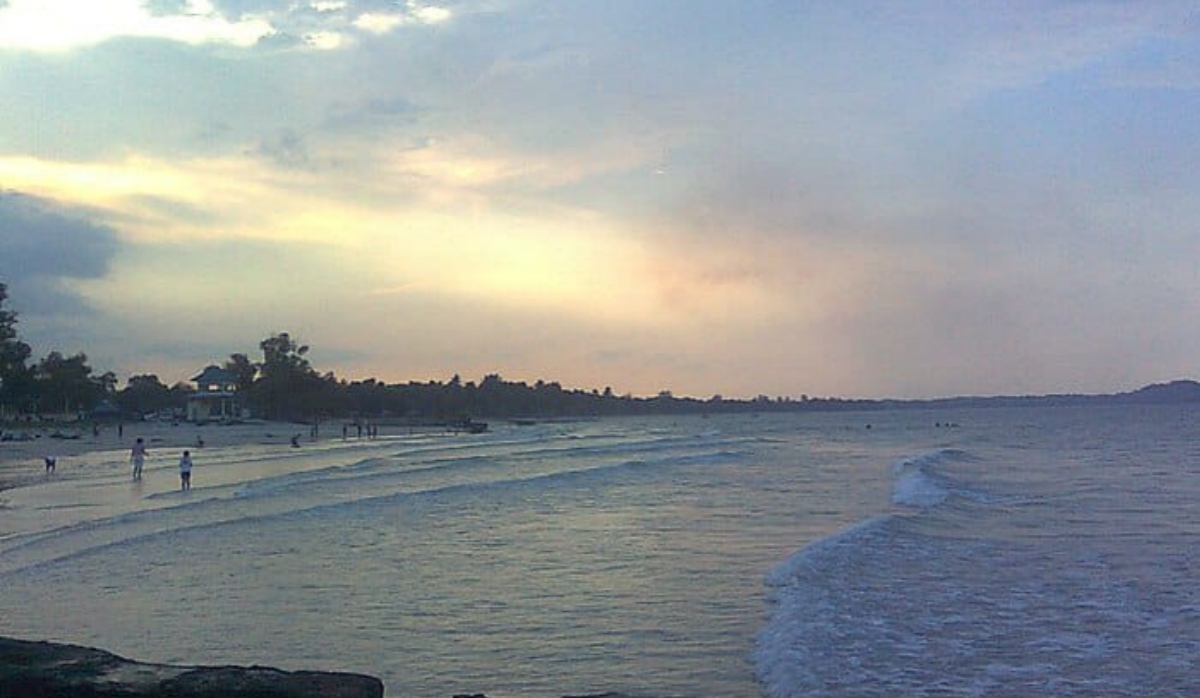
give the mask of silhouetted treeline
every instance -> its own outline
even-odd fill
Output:
[[[254,361],[245,353],[232,353],[221,367],[235,378],[238,398],[254,417],[300,421],[389,417],[423,421],[452,422],[475,418],[531,418],[794,409],[800,404],[789,399],[725,400],[718,396],[705,400],[678,398],[665,391],[651,398],[616,395],[610,387],[602,390],[567,389],[557,382],[510,382],[493,373],[474,383],[456,375],[447,381],[411,382],[391,385],[374,379],[347,381],[330,372],[320,373],[307,360],[308,349],[284,331],[260,341],[261,360]],[[196,387],[182,381],[168,387],[155,374],[135,374],[121,390],[113,372],[96,373],[83,352],[68,357],[55,350],[37,362],[31,361],[31,348],[17,336],[17,314],[5,308],[8,288],[0,282],[0,419],[37,415],[69,415],[130,420],[153,414],[181,416]],[[808,408],[828,408],[844,404],[840,401],[803,401]]]
[[[375,379],[349,381],[338,379],[334,373],[320,373],[307,362],[308,347],[295,341],[288,333],[279,333],[261,341],[262,361],[253,362],[244,354],[232,354],[222,368],[238,377],[239,388],[253,414],[266,418],[304,421],[355,418],[392,418],[443,423],[479,418],[545,418],[778,409],[793,409],[799,404],[784,398],[773,399],[763,397],[750,401],[724,400],[718,396],[705,400],[678,398],[665,391],[650,399],[615,394],[611,388],[589,390],[564,388],[560,383],[540,380],[533,383],[507,381],[497,374],[486,375],[477,383],[456,375],[448,380],[389,384]],[[815,408],[823,402],[808,401]],[[158,388],[158,394],[164,395],[165,386]]]
[[[76,413],[90,411],[108,396],[114,394],[119,379],[110,371],[97,375],[88,364],[87,356],[81,352],[68,357],[58,351],[52,351],[36,362],[31,362],[32,351],[29,345],[21,340],[16,330],[18,314],[3,307],[8,298],[6,285],[0,281],[0,418],[8,415],[38,413]]]
[[[264,339],[260,344],[262,360],[254,363],[244,354],[232,354],[222,368],[238,377],[239,388],[253,414],[264,418],[303,421],[364,418],[390,418],[439,423],[450,423],[482,418],[541,418],[748,411],[779,411],[801,409],[834,409],[852,406],[853,401],[759,397],[752,400],[727,400],[717,396],[707,399],[679,398],[666,391],[649,398],[615,394],[611,388],[586,390],[564,388],[559,382],[508,382],[496,373],[485,376],[477,383],[456,375],[448,380],[389,384],[375,379],[356,381],[339,380],[333,372],[319,373],[307,360],[308,349],[285,332]]]
[[[236,386],[238,398],[253,417],[299,421],[391,418],[415,421],[447,423],[473,419],[502,418],[512,419],[664,414],[870,410],[893,409],[1085,405],[1100,404],[1200,403],[1200,382],[1182,381],[1148,386],[1134,392],[1111,395],[1079,395],[963,397],[923,400],[881,400],[760,396],[750,399],[676,397],[666,390],[651,398],[615,394],[611,388],[586,390],[565,388],[557,382],[537,381],[533,383],[507,381],[497,374],[486,375],[477,383],[454,376],[448,380],[389,384],[373,379],[347,381],[330,372],[320,373],[306,359],[309,349],[283,331],[259,342],[262,360],[254,361],[245,353],[232,353],[222,366]],[[17,314],[4,308],[8,289],[0,282],[0,419],[36,414],[75,414],[101,418],[138,418],[155,413],[180,416],[196,388],[183,381],[168,387],[154,374],[132,375],[122,390],[113,372],[95,373],[82,352],[68,357],[55,350],[36,363],[30,362],[31,350],[16,333]]]

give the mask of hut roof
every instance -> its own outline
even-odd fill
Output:
[[[201,385],[226,384],[237,383],[237,376],[232,372],[215,365],[209,365],[199,374],[190,380]]]

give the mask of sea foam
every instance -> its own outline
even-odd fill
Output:
[[[892,502],[898,506],[918,508],[931,508],[943,503],[952,493],[947,480],[938,476],[935,472],[935,467],[941,463],[964,457],[963,452],[955,449],[941,449],[935,451],[900,460],[892,468],[896,479],[893,485]]]

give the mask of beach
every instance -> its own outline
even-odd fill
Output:
[[[56,476],[66,476],[84,466],[81,457],[94,452],[129,450],[140,436],[153,456],[159,460],[169,458],[175,463],[184,449],[223,448],[251,444],[275,444],[282,448],[291,448],[290,438],[299,433],[302,443],[313,443],[309,425],[278,422],[255,421],[236,424],[197,424],[163,421],[141,421],[137,422],[96,424],[96,434],[90,422],[7,423],[0,430],[1,434],[14,436],[13,440],[0,441],[0,491],[46,478],[45,457],[56,457]],[[317,439],[341,439],[340,422],[329,426]]]

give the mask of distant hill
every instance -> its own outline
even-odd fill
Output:
[[[921,400],[878,400],[879,405],[889,407],[997,407],[1096,405],[1179,404],[1200,403],[1200,382],[1192,380],[1178,380],[1169,382],[1148,385],[1133,391],[1113,394],[1060,394],[975,397],[967,396]]]
[[[1177,380],[1166,383],[1151,384],[1132,392],[1115,395],[1113,399],[1117,401],[1130,403],[1165,404],[1200,403],[1200,382],[1189,380]]]

